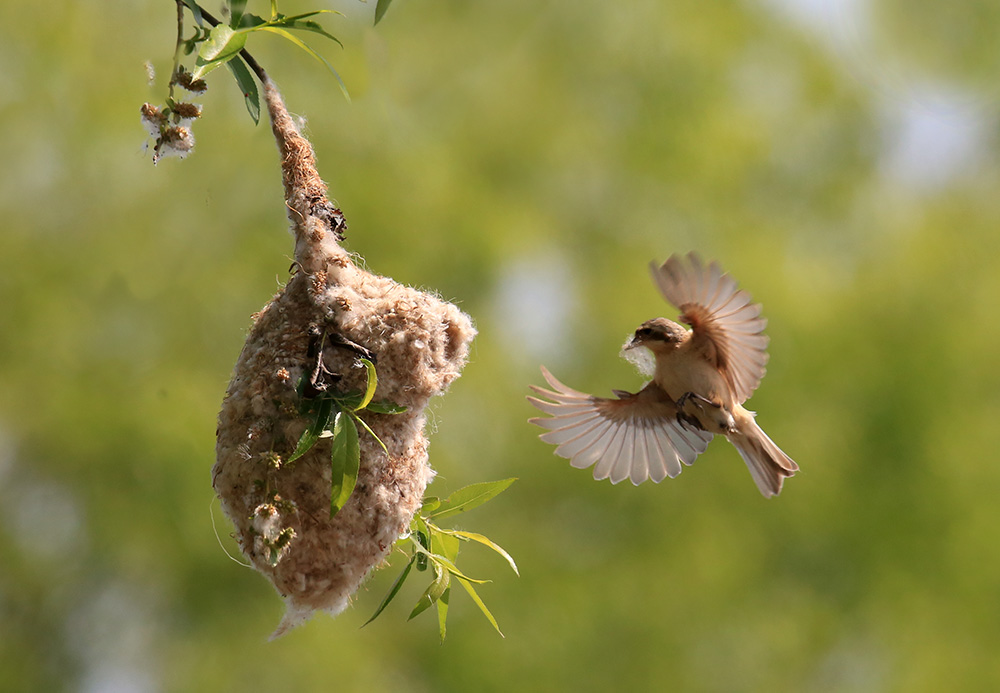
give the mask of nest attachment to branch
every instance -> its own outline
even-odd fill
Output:
[[[319,610],[339,614],[370,570],[384,560],[396,540],[407,530],[433,474],[428,462],[424,412],[430,398],[446,389],[467,361],[469,345],[475,334],[471,320],[454,305],[359,268],[339,244],[346,226],[342,214],[326,197],[326,187],[317,172],[313,150],[290,117],[274,84],[267,80],[264,92],[279,150],[298,271],[258,314],[237,362],[219,416],[213,484],[241,548],[255,569],[267,577],[286,601],[287,613],[272,638],[282,634]],[[286,464],[309,421],[300,412],[299,384],[303,377],[315,387],[333,387],[345,392],[364,389],[367,371],[358,363],[359,352],[375,357],[379,384],[375,397],[407,408],[402,414],[360,414],[388,451],[366,432],[360,436],[361,459],[356,488],[346,505],[330,518],[331,470],[330,439],[322,439],[302,457]]]

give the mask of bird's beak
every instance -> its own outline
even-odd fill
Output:
[[[630,350],[642,346],[642,342],[637,335],[633,335],[631,339],[628,341],[624,347],[624,350]]]

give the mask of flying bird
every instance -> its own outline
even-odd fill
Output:
[[[544,399],[528,396],[530,403],[549,416],[529,420],[547,430],[539,438],[558,446],[554,453],[570,460],[572,466],[583,469],[594,466],[594,479],[610,479],[613,485],[629,478],[633,484],[675,477],[701,454],[715,435],[724,435],[736,448],[765,498],[779,494],[784,478],[792,476],[799,468],[758,426],[753,413],[742,406],[757,387],[766,371],[768,338],[763,333],[767,321],[760,316],[761,308],[715,261],[705,265],[697,254],[674,255],[661,265],[651,263],[652,277],[665,298],[682,312],[679,319],[692,329],[661,317],[643,322],[623,347],[623,356],[636,356],[643,351],[653,358],[652,380],[636,394],[614,389],[615,398],[596,397],[566,387],[543,366],[542,373],[552,390],[532,385],[532,390]]]

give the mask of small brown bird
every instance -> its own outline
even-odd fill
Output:
[[[681,473],[681,464],[689,465],[703,452],[714,435],[723,435],[738,449],[761,493],[768,498],[780,492],[784,478],[793,475],[799,468],[756,424],[753,413],[742,406],[761,381],[767,361],[768,338],[762,334],[767,321],[760,316],[761,309],[715,261],[705,266],[697,254],[691,252],[685,259],[674,254],[661,266],[651,264],[653,278],[665,298],[683,312],[679,319],[691,326],[691,330],[662,317],[643,322],[623,348],[623,355],[634,356],[634,350],[649,351],[655,360],[651,381],[636,394],[615,390],[616,399],[596,397],[567,388],[542,366],[542,373],[553,390],[531,386],[535,392],[550,401],[528,396],[530,403],[551,417],[534,418],[529,421],[549,430],[539,438],[559,446],[554,451],[579,469],[594,466],[594,478],[619,483],[628,477],[635,486],[649,479],[658,482]]]

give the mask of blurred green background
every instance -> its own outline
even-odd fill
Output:
[[[396,1],[376,30],[370,26],[375,3],[283,1],[285,13],[335,6],[349,14],[324,23],[347,47],[310,39],[340,70],[354,98],[348,105],[324,68],[276,37],[258,37],[248,46],[281,85],[291,110],[306,116],[323,175],[350,222],[349,245],[377,272],[439,292],[475,317],[480,333],[464,376],[431,409],[433,492],[443,494],[471,482],[517,476],[519,483],[460,523],[495,539],[518,559],[520,579],[485,549],[462,552],[467,572],[496,579],[480,591],[507,637],[501,640],[462,592],[453,595],[448,641],[439,645],[433,613],[405,622],[421,586],[414,584],[377,621],[360,631],[400,566],[378,573],[337,620],[322,616],[275,643],[266,642],[284,607],[266,580],[228,560],[214,534],[210,512],[215,416],[250,320],[286,277],[291,254],[274,145],[267,126],[254,127],[226,71],[211,74],[193,157],[150,164],[137,111],[144,101],[162,102],[175,37],[172,2],[5,3],[0,33],[0,566],[0,689],[15,691],[363,690],[368,691],[971,691],[1000,690],[1000,434],[1000,276],[998,132],[1000,6],[991,0],[942,3],[865,0]],[[803,467],[778,499],[763,501],[734,450],[720,440],[677,480],[636,488],[595,482],[538,441],[524,397],[542,362],[569,385],[602,395],[643,382],[617,350],[638,322],[671,313],[648,279],[647,262],[693,249],[718,260],[764,305],[772,340],[769,374],[750,403],[767,432]],[[227,548],[229,528],[215,505],[215,522]],[[146,82],[146,59],[159,71],[155,85]]]

